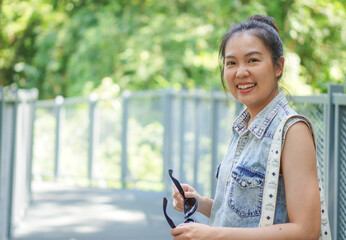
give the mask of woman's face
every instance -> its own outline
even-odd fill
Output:
[[[250,112],[255,115],[263,109],[278,93],[277,77],[281,75],[284,63],[283,56],[280,60],[279,64],[274,65],[269,51],[258,37],[250,33],[245,32],[237,34],[230,39],[228,41],[225,48],[224,76],[229,90],[234,97],[240,102],[247,106]]]

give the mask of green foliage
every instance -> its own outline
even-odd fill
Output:
[[[345,5],[338,1],[325,1],[321,0],[307,1],[299,0],[294,3],[294,7],[288,17],[289,22],[288,33],[289,35],[287,43],[291,49],[298,53],[301,61],[301,70],[308,84],[310,84],[315,88],[319,88],[326,92],[327,86],[330,82],[342,83],[344,79],[346,71],[345,65],[346,63],[346,42]]]
[[[220,86],[217,57],[218,41],[227,28],[233,24],[246,19],[253,14],[265,14],[275,17],[285,45],[286,54],[299,63],[286,61],[297,68],[288,67],[287,82],[293,78],[311,86],[317,91],[326,91],[329,82],[340,83],[344,80],[345,72],[345,6],[342,1],[326,0],[314,0],[310,1],[296,0],[261,1],[255,0],[210,0],[192,1],[180,0],[168,1],[146,0],[120,0],[116,1],[104,0],[77,0],[69,1],[47,0],[3,0],[0,7],[0,84],[5,85],[15,82],[22,88],[38,87],[41,98],[51,98],[59,94],[67,97],[72,96],[88,95],[96,89],[104,78],[109,77],[123,90],[156,89],[170,87],[176,88],[200,86],[207,90]]]
[[[89,120],[88,116],[89,110],[87,102],[83,103],[64,105],[61,111],[60,153],[59,170],[59,181],[81,185],[87,185],[90,183],[94,186],[111,187],[121,187],[121,157],[123,149],[121,138],[122,129],[121,114],[122,110],[119,98],[105,100],[100,100],[97,104],[97,109],[95,119],[93,178],[89,183],[88,174]],[[128,165],[126,183],[128,188],[159,190],[163,189],[162,171],[163,167],[162,150],[163,128],[162,124],[154,120],[145,124],[138,122],[137,116],[129,118]],[[37,108],[36,113],[34,139],[33,166],[33,176],[35,180],[53,180],[55,168],[54,164],[56,124],[54,116],[54,107],[49,108]]]

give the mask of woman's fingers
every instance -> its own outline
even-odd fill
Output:
[[[184,192],[195,192],[195,189],[191,186],[187,184],[181,184],[182,188],[183,188]]]
[[[173,195],[173,205],[174,209],[175,209],[181,212],[182,210],[183,212],[183,208],[184,200],[180,193],[177,191],[174,191],[176,190],[178,189],[176,189],[174,190]]]
[[[173,208],[178,211],[181,212],[183,211],[183,207],[181,205],[183,204],[178,204],[176,200],[174,198],[173,203]]]
[[[182,212],[184,208],[184,199],[174,184],[173,187],[173,206],[175,210]],[[195,189],[189,185],[187,184],[181,184],[182,187],[184,191],[184,194],[186,198],[190,198],[194,197],[198,198],[199,196]]]
[[[182,234],[184,231],[182,227],[183,225],[181,224],[175,228],[174,227],[171,231],[171,235],[174,237],[176,237]]]
[[[185,197],[188,198],[193,198],[193,197],[197,198],[199,196],[195,193],[197,192],[185,192]]]

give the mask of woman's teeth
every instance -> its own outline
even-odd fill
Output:
[[[250,88],[255,86],[257,84],[247,84],[243,85],[238,85],[238,88],[241,89],[245,89]]]

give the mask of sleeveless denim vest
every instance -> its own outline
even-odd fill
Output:
[[[217,171],[217,182],[216,191],[209,224],[212,226],[227,227],[258,227],[260,219],[263,191],[267,161],[274,133],[279,124],[284,117],[296,113],[292,108],[287,105],[287,101],[283,93],[280,92],[255,118],[249,127],[246,130],[246,125],[249,120],[250,116],[246,108],[236,119],[233,126],[233,134],[226,154]],[[286,204],[284,181],[280,173],[278,188],[275,217],[274,224],[285,223],[289,222]],[[295,123],[303,120],[299,118],[293,118],[286,125],[284,131],[284,137],[289,127]]]

